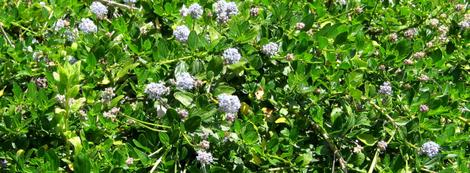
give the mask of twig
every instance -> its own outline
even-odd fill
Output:
[[[111,6],[115,6],[121,8],[123,8],[131,10],[138,10],[138,8],[123,4],[112,1],[106,0],[98,0],[100,1],[107,4]]]
[[[163,154],[158,160],[157,158],[157,160],[154,164],[154,165],[150,171],[150,173],[153,173],[161,161],[164,156]]]
[[[184,138],[185,139],[187,143],[193,147],[197,146],[196,145],[191,143],[189,139],[188,140],[188,135],[187,137],[185,133],[181,133]]]
[[[372,173],[375,168],[375,167],[377,163],[378,157],[379,159],[380,150],[378,149],[376,149],[376,153],[375,154],[372,162],[370,167],[368,171],[368,173]],[[388,141],[386,142],[387,144],[388,145],[394,137],[395,134],[397,130],[395,129],[391,135]]]
[[[380,151],[378,150],[376,150],[373,160],[370,167],[368,171],[368,173],[372,173],[375,168],[378,158],[379,154]]]
[[[278,167],[274,168],[270,168],[267,170],[271,172],[276,171],[280,171],[286,169],[285,167]]]
[[[386,118],[393,124],[396,129],[398,126],[394,120],[393,118],[392,118],[387,114],[383,111],[383,109],[376,104],[371,101],[370,104],[384,115],[385,115]]]
[[[14,48],[15,48],[15,46],[9,38],[3,27],[3,23],[0,22],[0,28],[7,42]]]
[[[35,36],[36,36],[39,34],[35,32],[28,28],[27,28],[16,22],[11,22],[11,24],[20,28],[26,31],[31,33]]]
[[[285,159],[281,157],[276,155],[266,154],[268,157],[274,158],[282,161],[292,167],[293,165],[290,161]]]
[[[437,173],[434,171],[432,171],[425,168],[421,168],[421,171],[432,173]]]
[[[463,117],[458,117],[459,119],[465,123],[470,124],[470,121],[467,119]]]
[[[166,130],[162,130],[150,127],[144,124],[140,123],[140,126],[148,129],[153,131],[160,132],[168,132]]]
[[[312,124],[315,129],[316,130],[320,132],[323,138],[324,138],[328,145],[331,150],[333,151],[334,157],[337,157],[339,161],[340,166],[343,171],[347,173],[347,166],[346,168],[347,163],[341,155],[338,149],[330,139],[326,131],[326,130],[314,123],[312,123]],[[335,158],[334,160],[336,160]]]
[[[154,156],[154,155],[159,153],[163,148],[161,148],[156,151],[148,155],[148,157],[150,157]]]
[[[332,165],[332,169],[331,172],[334,173],[335,171],[335,165],[336,161],[334,160],[336,160],[336,156],[334,154],[333,158],[332,163],[333,161]]]
[[[187,57],[183,57],[175,59],[166,60],[158,62],[157,61],[157,65],[169,64],[175,62],[183,60],[189,59],[192,57],[190,56],[185,56]]]
[[[167,128],[167,129],[171,128],[171,127],[164,125],[157,124],[146,122],[130,116],[124,114],[124,116],[128,118],[133,120],[142,124],[154,126],[163,128]]]

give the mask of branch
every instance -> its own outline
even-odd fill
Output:
[[[374,156],[373,160],[370,167],[368,171],[368,173],[372,173],[375,168],[378,158],[379,154],[380,151],[377,149]]]
[[[123,4],[108,0],[98,0],[101,2],[108,4],[109,6],[113,6],[121,8],[124,8],[130,10],[138,10],[138,8]]]
[[[11,46],[14,48],[15,48],[15,46],[9,38],[3,27],[3,23],[0,22],[0,28],[6,40],[10,45]]]
[[[338,149],[330,139],[326,131],[326,130],[314,123],[312,123],[313,126],[315,130],[319,131],[324,139],[325,139],[329,147],[333,152],[335,157],[338,158],[340,165],[340,166],[344,173],[345,172],[347,173],[347,166],[346,168],[347,163],[341,155]]]
[[[174,59],[166,60],[155,63],[158,65],[168,64],[179,61],[189,59],[191,58],[191,56],[187,56],[185,57]]]

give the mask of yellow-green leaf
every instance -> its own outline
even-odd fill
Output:
[[[274,122],[278,124],[283,123],[287,123],[287,119],[283,117],[281,117],[279,118]]]

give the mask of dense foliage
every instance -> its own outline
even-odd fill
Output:
[[[0,1],[0,170],[7,172],[267,172],[470,172],[470,75],[469,34],[470,16],[467,3],[462,0],[249,0],[175,0],[171,1],[155,0],[51,0],[42,2],[34,0]]]

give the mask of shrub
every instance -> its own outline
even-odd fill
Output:
[[[145,0],[35,1],[5,1],[1,3],[0,25],[0,170],[8,172],[288,172],[469,172],[470,74],[468,5],[461,0],[455,1],[327,0],[302,1],[266,0],[241,1],[237,0],[179,1]]]

